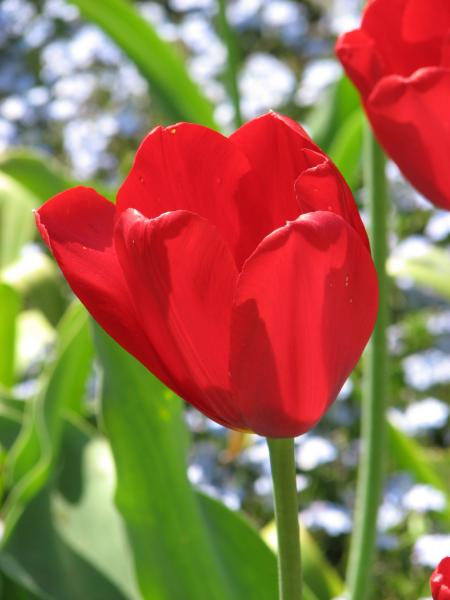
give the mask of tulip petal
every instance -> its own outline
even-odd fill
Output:
[[[321,152],[301,127],[293,121],[276,113],[271,112],[247,123],[230,136],[230,140],[243,151],[248,158],[262,186],[262,196],[260,200],[268,212],[271,226],[266,233],[284,225],[286,221],[297,218],[300,213],[294,190],[295,181],[302,171],[307,167],[303,150],[307,148]]]
[[[364,12],[361,29],[373,39],[387,70],[386,74],[397,74],[408,76],[421,67],[439,64],[441,49],[441,42],[439,38],[434,36],[435,27],[428,23],[419,24],[419,18],[414,12],[414,7],[409,7],[411,0],[378,0],[369,2]],[[422,0],[418,0],[417,4],[433,4],[426,13],[427,17],[435,18],[434,7],[436,0],[431,3]],[[431,37],[425,36],[427,29]],[[422,34],[418,35],[419,26]],[[437,0],[439,4],[443,0]]]
[[[231,341],[231,378],[234,392],[248,426],[259,434],[274,437],[296,436],[308,430],[317,422],[334,399],[359,358],[374,326],[377,307],[377,278],[370,254],[353,228],[337,214],[320,211],[303,215],[267,237],[247,261],[239,278],[232,318]]]
[[[422,69],[409,78],[390,76],[381,80],[367,101],[366,109],[376,135],[385,150],[397,164],[405,176],[419,191],[436,204],[446,209],[450,209],[450,170],[448,166],[450,151],[450,69],[437,67]]]
[[[213,419],[230,427],[240,428],[244,426],[231,397],[228,369],[231,310],[238,273],[231,253],[214,226],[198,215],[182,210],[166,213],[154,219],[148,219],[133,208],[124,211],[116,226],[115,245],[142,327],[152,346],[167,368],[181,396]]]
[[[386,68],[373,40],[366,32],[361,29],[357,29],[344,34],[338,40],[336,47],[336,54],[344,67],[347,74],[364,98],[369,95],[376,82],[382,77],[385,72]]]
[[[309,212],[327,210],[339,215],[351,225],[360,236],[365,245],[370,249],[368,237],[355,203],[353,196],[348,186],[338,170],[326,156],[310,150],[304,150],[306,160],[310,166],[299,177],[295,183],[295,190],[302,214]]]
[[[138,151],[131,171],[119,191],[117,202],[118,216],[128,208],[134,208],[150,219],[165,212],[184,209],[204,217],[216,226],[222,237],[228,244],[239,268],[260,241],[270,230],[270,225],[264,221],[258,183],[244,154],[224,136],[205,127],[188,123],[180,123],[166,128],[157,127],[145,138]]]
[[[404,11],[403,28],[404,36],[407,41],[412,43],[429,42],[434,39],[442,39],[447,35],[450,28],[450,2],[447,0],[433,0],[431,3],[423,0],[409,0],[406,4]]]
[[[152,364],[155,374],[163,380],[168,380],[165,368],[153,354],[144,335],[133,306],[127,286],[113,246],[114,205],[90,188],[77,187],[57,195],[44,204],[36,213],[36,222],[42,237],[53,253],[69,285],[96,321],[123,347],[146,365]]]

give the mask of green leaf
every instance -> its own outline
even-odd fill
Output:
[[[305,584],[318,600],[329,600],[341,595],[344,590],[344,584],[338,573],[323,555],[319,547],[309,532],[300,522],[300,528],[301,546],[303,575]],[[277,542],[276,523],[273,521],[264,527],[262,534],[267,543],[275,550],[277,549]]]
[[[104,370],[104,391],[103,414],[106,430],[112,446],[118,477],[116,503],[126,524],[133,551],[136,571],[143,598],[153,600],[214,600],[244,598],[259,600],[276,600],[275,559],[270,557],[258,536],[241,520],[233,523],[233,515],[209,500],[199,500],[189,484],[186,473],[187,432],[183,420],[183,409],[181,401],[168,391],[139,363],[124,351],[101,330],[96,327],[96,339],[100,361]]]
[[[61,455],[60,477],[53,487],[46,487],[28,504],[13,532],[0,552],[0,568],[10,579],[38,597],[49,600],[78,600],[82,599],[109,600],[136,600],[140,598],[137,591],[124,529],[120,518],[113,505],[114,469],[109,448],[104,439],[91,438],[90,434],[70,424],[66,429]]]
[[[0,385],[9,388],[14,384],[15,376],[15,359],[16,337],[16,324],[21,305],[21,301],[18,293],[9,285],[0,282],[0,379]]]
[[[69,176],[64,166],[53,157],[24,148],[20,148],[6,151],[0,154],[0,171],[13,179],[28,190],[34,197],[34,207],[37,208],[51,197],[67,189],[80,184]],[[83,185],[91,185],[107,198],[111,198],[112,194],[111,189],[98,182],[83,182]]]
[[[56,326],[67,306],[67,289],[64,285],[59,268],[54,260],[47,255],[39,252],[33,252],[22,256],[3,270],[2,279],[17,291],[21,296],[23,305],[31,309],[38,309],[52,325]]]
[[[450,253],[446,250],[436,247],[431,246],[419,256],[404,257],[396,256],[395,255],[390,257],[387,264],[388,273],[393,277],[410,279],[418,286],[428,289],[445,299],[450,300]]]
[[[214,542],[216,552],[220,555],[224,569],[231,574],[239,574],[239,584],[236,588],[236,598],[246,598],[246,600],[269,598],[276,600],[277,596],[277,567],[274,554],[257,533],[242,516],[231,511],[218,501],[202,494],[197,494],[201,509]]]
[[[50,474],[54,459],[58,452],[63,426],[63,411],[71,411],[77,413],[81,412],[81,404],[84,397],[86,382],[90,369],[93,351],[87,324],[87,316],[82,306],[75,302],[67,312],[60,325],[55,359],[48,367],[42,378],[41,389],[34,401],[30,403],[20,436],[9,454],[6,466],[9,484],[12,488],[5,506],[5,536],[8,535],[26,503],[44,486]]]
[[[330,147],[333,143],[342,125],[352,113],[360,107],[360,101],[358,93],[347,77],[344,74],[339,80],[328,89],[323,101],[317,104],[308,115],[307,122],[313,139],[324,151],[328,152]]]
[[[133,6],[123,0],[104,0],[100,3],[89,0],[71,0],[81,11],[84,16],[101,27],[135,64],[150,84],[151,90],[159,99],[169,118],[173,121],[185,120],[199,123],[212,128],[217,128],[213,118],[212,106],[189,76],[182,60],[171,45],[161,39],[151,25],[142,17]]]
[[[340,126],[335,136],[328,149],[328,154],[342,174],[353,191],[357,186],[360,180],[364,122],[364,115],[360,107],[348,116]]]
[[[7,454],[19,434],[23,415],[23,401],[19,401],[5,394],[1,394],[0,397],[0,500],[2,500],[5,492],[5,469],[4,467]]]
[[[32,211],[35,206],[34,196],[29,190],[14,179],[0,171],[0,270],[18,258],[22,247],[25,243],[33,239],[35,232],[34,222]]]
[[[433,466],[425,450],[413,439],[409,437],[388,421],[388,436],[390,448],[389,456],[394,464],[398,469],[406,470],[415,478],[416,482],[430,485],[443,492],[446,497],[446,505],[442,513],[446,521],[450,524],[450,495],[448,481],[442,477]]]
[[[67,188],[75,184],[64,173],[63,167],[56,162],[53,158],[34,153],[25,149],[21,149],[7,152],[0,154],[0,171],[14,180],[29,191],[34,197],[34,204],[33,208],[37,208],[48,199]]]

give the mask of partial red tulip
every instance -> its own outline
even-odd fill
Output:
[[[361,27],[344,35],[338,40],[336,52],[348,75],[361,94],[365,109],[375,134],[385,151],[399,167],[405,176],[421,193],[438,206],[450,210],[450,171],[449,167],[450,143],[450,0],[370,0],[364,12]]]
[[[437,566],[430,579],[430,584],[433,600],[450,600],[450,557],[445,557]]]
[[[228,138],[207,128],[187,123],[153,129],[139,148],[133,167],[119,191],[116,206],[89,188],[75,187],[52,198],[36,212],[37,225],[71,287],[96,321],[120,344],[177,394],[217,422],[236,430],[250,430],[271,437],[297,436],[314,426],[329,407],[361,355],[374,325],[377,308],[377,280],[366,233],[349,188],[332,163],[295,122],[272,112],[245,125]]]

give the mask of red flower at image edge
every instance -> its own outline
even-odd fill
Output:
[[[89,188],[78,187],[54,196],[36,212],[38,230],[53,253],[70,286],[94,318],[120,345],[133,355],[173,391],[215,421],[231,428],[254,431],[264,436],[281,437],[299,435],[314,426],[334,399],[361,355],[374,326],[377,307],[377,281],[366,234],[350,191],[335,167],[298,124],[273,112],[247,123],[228,138],[204,127],[186,123],[152,130],[139,148],[133,167],[119,191],[116,206]]]
[[[430,584],[433,600],[450,600],[450,557],[446,557],[437,566],[430,579]]]
[[[370,0],[365,10],[360,29],[346,33],[338,40],[336,52],[348,75],[361,94],[365,109],[376,136],[387,153],[397,164],[405,176],[421,193],[438,206],[450,210],[450,0]]]

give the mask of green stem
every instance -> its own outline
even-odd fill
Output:
[[[238,72],[239,58],[235,35],[228,22],[226,14],[226,0],[219,0],[218,24],[220,33],[223,41],[227,49],[227,62],[226,75],[228,92],[234,109],[234,121],[237,128],[243,124],[240,104],[240,97],[238,83]]]
[[[387,361],[388,357],[386,331],[388,320],[388,280],[385,267],[388,249],[388,202],[384,155],[367,125],[365,135],[364,160],[364,172],[365,186],[370,213],[372,254],[378,274],[379,288],[379,306],[376,326],[367,350],[364,377],[364,391],[362,407],[361,438],[361,457],[358,475],[355,515],[355,525],[351,541],[347,578],[350,600],[364,600],[368,598],[373,587],[371,581],[375,552],[377,529],[377,517],[383,484],[385,437],[385,413],[387,384]]]
[[[278,549],[279,600],[302,600],[302,582],[298,512],[298,503],[296,485],[296,474],[294,452],[294,440],[290,438],[276,439],[267,437],[272,473],[276,526],[277,524]]]

